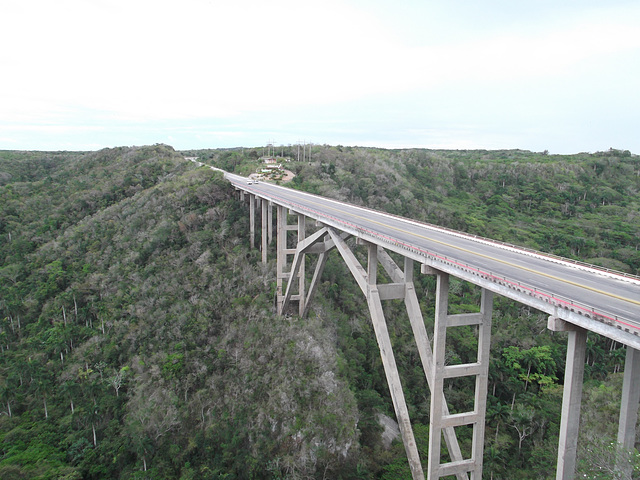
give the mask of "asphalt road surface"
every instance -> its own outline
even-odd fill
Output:
[[[310,217],[349,231],[355,229],[377,237],[389,243],[400,244],[434,258],[443,258],[458,263],[461,267],[489,274],[545,292],[555,298],[565,299],[607,317],[624,320],[640,332],[640,279],[590,268],[542,254],[440,228],[434,226],[290,189],[262,182],[249,184],[247,178],[227,173],[226,177],[234,184],[245,190],[262,197],[271,199],[274,203],[288,206]]]

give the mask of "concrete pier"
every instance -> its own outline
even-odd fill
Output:
[[[558,456],[556,475],[556,480],[572,480],[575,476],[577,444],[579,431],[580,415],[586,348],[587,331],[576,326],[575,330],[569,331],[565,376],[559,439]]]

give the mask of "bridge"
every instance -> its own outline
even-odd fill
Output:
[[[569,332],[556,475],[557,479],[574,479],[587,332],[591,331],[627,345],[618,434],[618,442],[624,449],[633,450],[640,397],[640,278],[431,225],[275,185],[255,181],[225,172],[225,176],[249,203],[251,245],[255,248],[256,228],[259,219],[262,260],[266,264],[268,246],[273,240],[273,210],[276,209],[277,309],[282,314],[297,305],[299,316],[307,315],[329,253],[334,248],[341,255],[366,299],[409,464],[414,479],[425,479],[417,449],[382,307],[384,300],[399,299],[404,301],[430,392],[430,431],[426,478],[432,480],[454,474],[458,480],[482,479],[483,455],[493,295],[499,294],[548,314],[548,329]],[[471,364],[445,365],[447,329],[475,325],[478,338],[477,360]],[[448,296],[450,275],[482,287],[480,313],[448,314]],[[433,343],[429,338],[413,283],[414,274],[436,275],[437,283]],[[445,379],[475,377],[475,397],[473,411],[451,413],[445,398]],[[472,426],[473,434],[471,453],[464,456],[454,430],[459,426]],[[356,238],[355,247],[366,249],[367,263],[362,265],[347,242],[348,237]],[[305,255],[318,255],[314,271],[307,286]],[[390,282],[378,284],[378,267],[383,269]],[[444,438],[449,458],[443,458],[440,447]],[[399,266],[390,253],[402,260]]]

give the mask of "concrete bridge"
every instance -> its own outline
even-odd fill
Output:
[[[548,329],[569,332],[556,479],[574,479],[587,330],[615,340],[627,346],[619,425],[618,442],[627,450],[633,450],[640,397],[640,278],[485,239],[274,185],[255,181],[225,172],[226,177],[249,203],[251,246],[255,246],[256,230],[259,223],[262,260],[266,264],[268,245],[273,239],[273,210],[276,209],[277,307],[280,314],[296,306],[299,315],[306,315],[317,288],[329,251],[336,249],[344,260],[367,301],[394,407],[413,478],[434,480],[452,474],[459,480],[482,479],[484,439],[493,295],[503,295],[548,314]],[[419,457],[381,303],[391,299],[404,300],[431,395],[428,467],[424,473]],[[447,329],[466,325],[477,325],[478,349],[476,361],[468,364],[444,365]],[[449,276],[454,276],[481,287],[481,312],[453,315],[448,313]],[[437,276],[435,323],[432,343],[427,333],[413,282],[416,273]],[[475,377],[475,402],[472,411],[451,413],[445,399],[444,380],[459,377]],[[471,455],[463,456],[454,428],[467,425],[473,428]],[[356,238],[356,248],[367,249],[367,264],[362,265],[346,241],[350,237]],[[317,255],[317,260],[309,285],[305,269],[305,255]],[[378,283],[378,267],[383,269],[390,282]],[[441,443],[444,438],[450,458],[441,458]],[[400,266],[388,252],[400,254]],[[316,232],[308,235],[308,225],[314,225]]]

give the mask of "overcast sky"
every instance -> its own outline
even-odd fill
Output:
[[[0,7],[0,149],[91,150],[112,146],[166,143],[178,149],[293,144],[298,142],[389,147],[524,149],[564,154],[620,148],[640,154],[640,3],[636,0],[221,0],[2,0]]]

